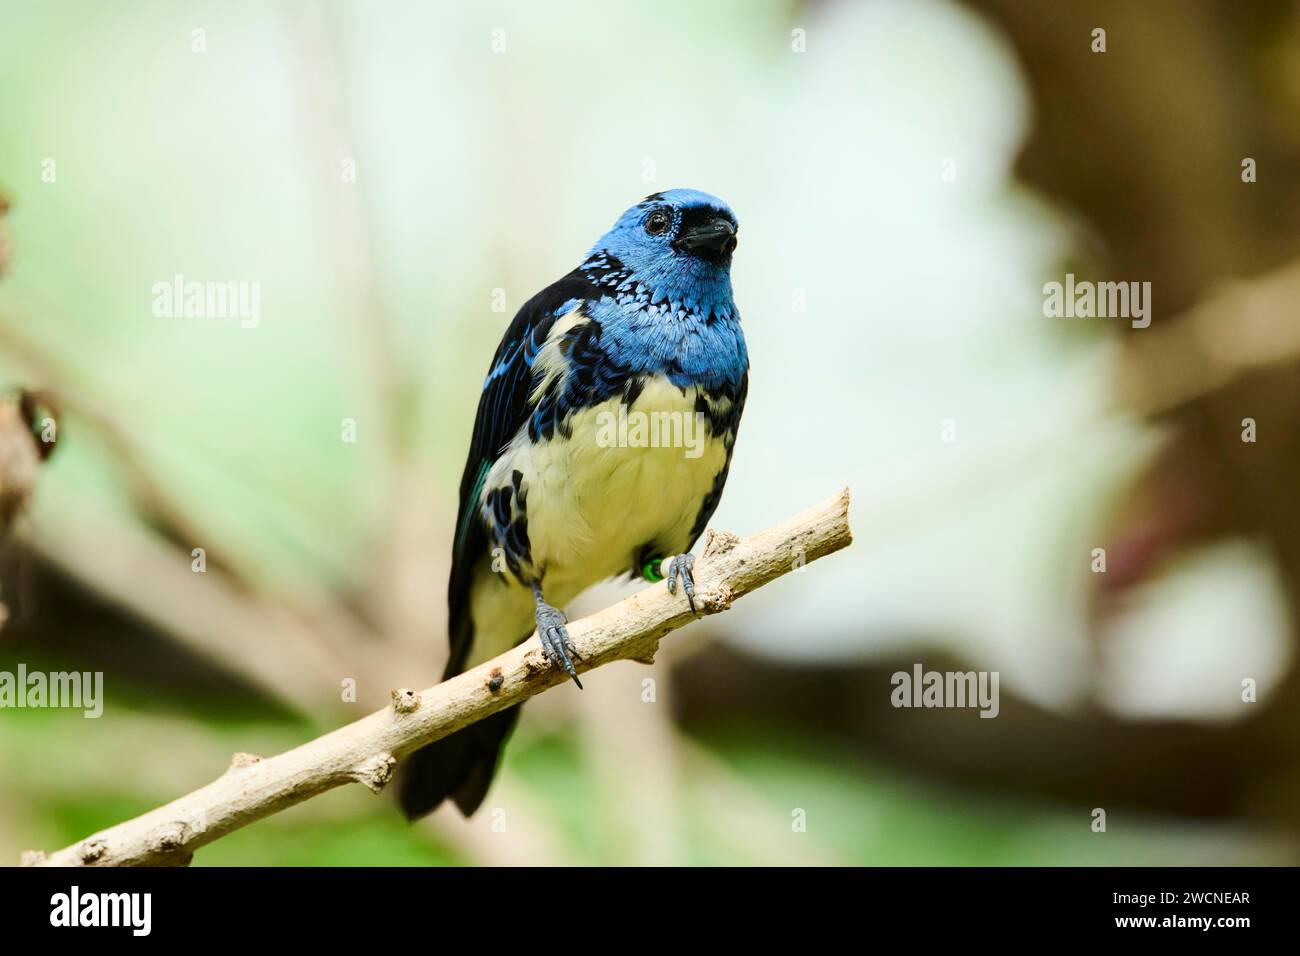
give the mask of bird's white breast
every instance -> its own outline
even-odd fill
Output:
[[[654,546],[650,557],[667,557],[688,549],[694,523],[728,457],[723,437],[708,434],[704,416],[696,411],[700,388],[675,386],[665,376],[648,377],[633,402],[626,403],[622,391],[603,404],[568,413],[546,439],[533,443],[525,425],[493,465],[483,485],[480,508],[491,490],[512,487],[514,473],[519,472],[530,551],[527,573],[540,576],[545,600],[561,609],[591,584],[632,570],[646,545]],[[470,664],[492,657],[525,634],[532,627],[533,599],[529,589],[504,571],[503,563],[485,560],[471,588],[471,604],[476,633]],[[562,345],[568,330],[587,319],[576,310],[558,320],[537,356],[533,393],[534,401],[557,379],[562,380],[572,371]]]
[[[534,567],[544,570],[544,587],[548,600],[561,606],[590,584],[631,569],[642,546],[659,541],[666,555],[685,549],[700,509],[727,457],[722,438],[708,435],[702,415],[696,413],[697,388],[680,388],[662,377],[650,379],[632,405],[624,405],[622,396],[570,415],[564,435],[558,428],[551,439],[534,445],[521,435],[494,468],[486,485],[505,484],[514,470],[521,471],[526,492],[527,523]]]

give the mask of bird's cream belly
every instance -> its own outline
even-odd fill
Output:
[[[641,547],[653,542],[672,553],[689,547],[689,535],[704,500],[727,458],[723,440],[707,435],[704,419],[695,412],[696,389],[680,389],[662,380],[649,382],[630,408],[617,399],[571,415],[568,439],[559,435],[536,446],[521,443],[509,466],[522,472],[527,496],[526,512],[533,566],[544,573],[543,584],[548,601],[561,606],[592,583],[631,570]]]
[[[635,403],[620,417],[621,398],[571,415],[568,438],[556,433],[552,439],[535,446],[521,433],[490,471],[484,488],[508,485],[515,470],[522,475],[532,570],[541,573],[546,602],[562,608],[593,583],[630,571],[644,545],[658,543],[663,558],[689,548],[691,532],[703,502],[727,460],[722,438],[707,436],[704,423],[695,414],[696,389],[682,390],[661,381],[648,383]],[[508,574],[487,571],[487,558],[472,587],[471,602],[477,635],[469,665],[489,659],[529,633],[533,625],[534,600],[530,591]]]

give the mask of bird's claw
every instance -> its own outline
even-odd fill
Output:
[[[535,616],[538,636],[546,657],[554,666],[563,668],[581,690],[582,686],[570,657],[582,659],[566,629],[567,619],[561,611],[545,603],[538,603]]]
[[[693,614],[698,613],[695,602],[695,584],[693,576],[693,566],[695,562],[695,556],[688,552],[669,559],[664,566],[664,576],[666,580],[669,593],[675,595],[677,590],[677,581],[680,576],[682,588],[687,597],[690,608]]]

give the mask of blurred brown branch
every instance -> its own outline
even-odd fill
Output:
[[[0,397],[0,533],[4,533],[29,500],[35,484],[38,467],[43,457],[38,447],[37,440],[24,416],[23,402],[19,396]]]
[[[54,410],[42,393],[19,389],[16,393],[0,396],[0,536],[6,535],[14,521],[27,505],[34,491],[39,466],[54,450],[57,434]],[[9,607],[0,600],[0,629],[9,621]]]

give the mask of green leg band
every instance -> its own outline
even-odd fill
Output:
[[[645,579],[651,583],[655,583],[663,580],[663,576],[660,572],[662,559],[655,559],[646,563],[642,569],[642,573]]]

